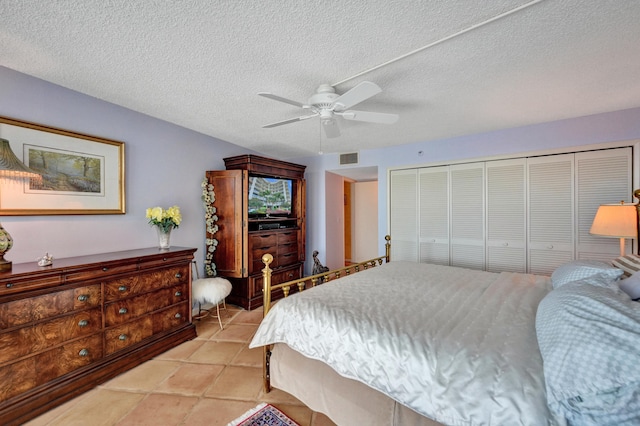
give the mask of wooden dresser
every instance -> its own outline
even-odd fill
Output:
[[[196,336],[195,327],[191,321],[191,262],[196,249],[175,247],[165,251],[154,248],[133,250],[54,260],[53,266],[39,267],[36,262],[13,265],[12,271],[0,273],[0,418],[3,425],[20,424],[173,347]]]

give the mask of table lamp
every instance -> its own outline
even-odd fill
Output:
[[[12,180],[22,180],[26,178],[41,178],[41,175],[28,167],[21,161],[16,156],[12,151],[8,140],[0,138],[0,184]],[[12,262],[4,259],[5,253],[11,249],[13,245],[13,240],[9,233],[0,225],[0,272],[12,270]]]
[[[633,204],[626,204],[622,201],[618,204],[604,204],[599,207],[590,230],[591,234],[605,237],[616,238],[620,238],[620,255],[625,256],[625,238],[636,238],[638,230],[638,220],[637,205]]]

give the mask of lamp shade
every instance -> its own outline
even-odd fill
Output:
[[[637,238],[638,223],[637,206],[634,204],[622,204],[604,204],[599,207],[590,230],[591,234],[605,237],[620,238]]]
[[[0,177],[21,177],[40,178],[41,175],[27,166],[21,161],[16,156],[11,149],[8,140],[0,138]]]

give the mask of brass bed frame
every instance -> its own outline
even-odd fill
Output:
[[[289,281],[275,285],[271,285],[272,269],[269,267],[273,260],[273,256],[268,253],[262,256],[262,260],[265,266],[262,271],[263,273],[263,316],[266,316],[272,305],[272,293],[277,290],[282,290],[284,297],[289,295],[292,287],[296,288],[300,291],[313,287],[319,284],[340,278],[343,274],[346,276],[380,265],[390,262],[390,244],[391,236],[385,235],[385,255],[368,260],[318,274]],[[271,390],[270,379],[270,369],[271,345],[267,345],[263,347],[264,354],[263,361],[263,383],[265,394]]]

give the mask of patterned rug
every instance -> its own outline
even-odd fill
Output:
[[[250,410],[235,420],[227,424],[227,426],[299,426],[299,425],[273,406],[265,403],[261,403],[256,407]]]

